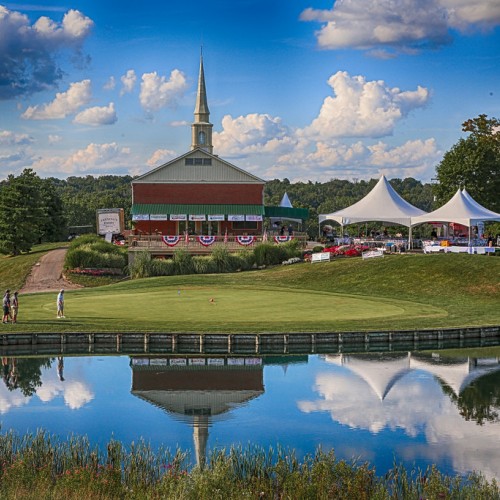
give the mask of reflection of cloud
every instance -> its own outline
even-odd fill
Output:
[[[8,390],[2,382],[0,385],[0,414],[5,414],[9,412],[13,407],[19,407],[25,405],[30,401],[30,397],[24,396],[19,389],[12,391]]]
[[[87,403],[93,400],[94,396],[93,392],[85,383],[78,381],[61,382],[57,380],[48,380],[43,383],[42,387],[37,390],[37,396],[44,402],[49,402],[62,394],[66,405],[71,409],[79,409]]]
[[[436,463],[438,458],[451,459],[455,469],[463,473],[473,470],[481,470],[487,478],[500,477],[500,448],[491,444],[498,442],[500,431],[500,423],[488,423],[479,427],[475,422],[464,420],[460,415],[457,408],[442,391],[438,383],[416,371],[399,380],[384,400],[380,400],[366,381],[343,370],[334,372],[322,373],[317,375],[314,389],[320,397],[315,400],[298,402],[299,409],[306,413],[322,411],[330,413],[332,420],[353,428],[364,429],[376,434],[385,429],[394,430],[403,429],[408,436],[415,437],[419,434],[424,434],[428,444],[423,449],[415,447],[413,442],[398,449],[398,454],[410,458],[419,458],[423,456]]]

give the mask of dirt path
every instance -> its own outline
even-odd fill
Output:
[[[65,256],[67,249],[61,248],[49,252],[43,256],[33,267],[23,287],[20,291],[22,293],[27,293],[53,291],[57,291],[62,288],[67,289],[74,289],[81,288],[81,286],[73,284],[64,279],[62,274]]]

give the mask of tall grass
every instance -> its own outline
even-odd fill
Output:
[[[488,481],[480,474],[472,474],[467,477],[450,477],[442,474],[433,466],[425,470],[417,469],[409,471],[397,465],[383,477],[377,477],[373,468],[369,464],[337,459],[333,451],[324,452],[320,449],[299,460],[294,450],[279,447],[266,450],[255,446],[216,449],[210,452],[205,462],[193,468],[187,453],[178,449],[174,453],[164,448],[154,450],[144,441],[133,443],[127,448],[115,440],[109,441],[104,451],[94,446],[84,437],[71,437],[63,442],[41,431],[21,436],[11,432],[0,435],[0,494],[1,498],[153,498],[176,498],[189,499],[212,498],[222,499],[261,498],[314,499],[318,498],[353,499],[436,499],[445,498],[500,499],[500,490],[495,480]]]
[[[85,235],[73,240],[70,244],[65,259],[65,269],[88,268],[105,268],[124,269],[127,262],[127,255],[125,250],[110,243],[105,241],[97,235]]]

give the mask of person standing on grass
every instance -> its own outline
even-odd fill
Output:
[[[9,318],[11,313],[10,309],[11,305],[10,296],[10,290],[7,289],[4,295],[2,304],[3,310],[3,317],[2,321],[4,324],[8,323]]]
[[[64,289],[61,289],[58,295],[57,296],[57,318],[64,318]]]
[[[11,302],[11,311],[12,323],[17,323],[18,305],[19,307],[18,298],[18,293],[19,292],[15,291]]]

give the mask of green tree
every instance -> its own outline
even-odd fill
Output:
[[[47,211],[44,204],[43,187],[43,182],[32,169],[26,169],[17,177],[10,175],[0,188],[0,238],[4,250],[13,255],[17,255],[23,252],[29,252],[34,244],[42,237],[47,217]]]
[[[436,175],[438,182],[434,188],[437,200],[441,204],[447,202],[459,188],[465,188],[476,201],[487,208],[496,212],[500,212],[500,199],[497,195],[500,191],[500,120],[494,118],[488,119],[487,115],[482,114],[473,119],[468,120],[462,124],[462,130],[471,134],[467,137],[460,139],[444,156],[442,161],[436,168]]]

